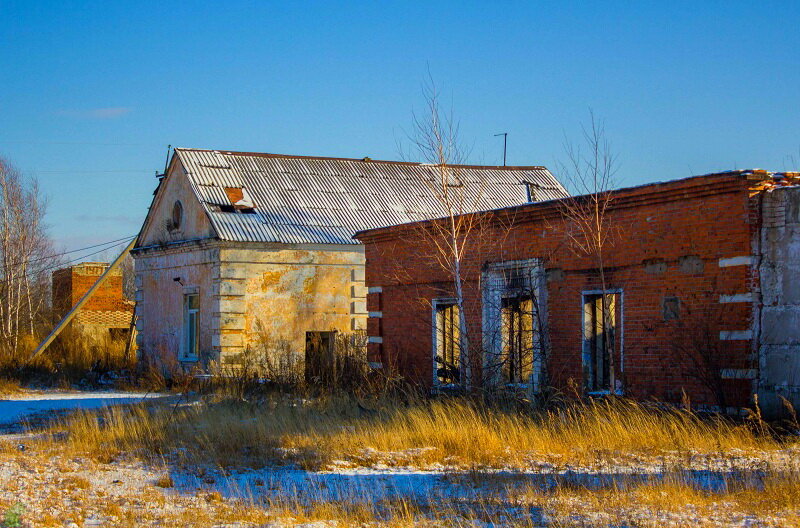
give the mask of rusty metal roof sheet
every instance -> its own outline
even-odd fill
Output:
[[[192,188],[205,209],[218,236],[223,240],[289,243],[356,244],[352,237],[357,231],[446,216],[445,210],[432,196],[424,180],[433,176],[434,167],[417,163],[265,154],[177,148],[175,152],[186,171]],[[492,167],[460,166],[455,169],[464,187],[460,190],[464,203],[469,204],[462,212],[496,209],[528,203],[528,184],[533,186],[537,202],[567,196],[564,188],[545,167]],[[231,188],[242,188],[254,207],[233,209],[230,201]]]

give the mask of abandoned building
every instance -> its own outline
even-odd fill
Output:
[[[138,343],[141,352],[164,360],[177,359],[182,365],[207,367],[210,362],[237,363],[245,351],[257,348],[287,349],[299,356],[317,353],[307,350],[308,343],[330,343],[333,334],[363,330],[367,319],[363,246],[352,238],[356,231],[443,216],[446,212],[427,187],[434,174],[429,164],[281,155],[178,148],[175,152],[154,194],[154,198],[132,254],[135,260]],[[543,167],[494,167],[460,166],[451,184],[466,196],[471,211],[492,209],[566,196],[564,188]]]
[[[114,340],[123,340],[127,338],[131,329],[131,324],[134,311],[134,302],[125,297],[123,287],[123,275],[121,270],[117,269],[112,271],[106,280],[78,312],[70,324],[72,329],[87,337],[100,340],[107,337]],[[63,318],[108,269],[110,264],[103,262],[84,262],[53,271],[51,293],[54,315],[58,318]]]
[[[774,412],[782,406],[779,396],[800,404],[800,180],[797,174],[750,170],[713,174],[613,191],[605,218],[609,236],[602,274],[593,255],[578,252],[571,241],[577,227],[566,212],[565,204],[587,203],[585,197],[566,198],[469,215],[484,225],[462,258],[463,303],[457,303],[452,272],[431,256],[436,252],[436,241],[418,234],[434,221],[362,231],[355,237],[365,244],[369,357],[374,367],[397,370],[405,377],[436,391],[454,387],[508,388],[534,393],[550,387],[566,393],[615,394],[671,402],[689,399],[692,404],[733,410],[748,404],[756,393],[762,408]],[[469,339],[459,336],[463,327]]]

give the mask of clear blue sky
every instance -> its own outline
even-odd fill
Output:
[[[0,0],[0,154],[39,180],[50,201],[47,221],[58,244],[67,249],[136,233],[143,219],[155,184],[154,171],[163,168],[167,145],[298,154],[392,159],[398,156],[395,138],[408,130],[412,109],[423,107],[420,88],[428,67],[452,104],[474,163],[500,164],[503,140],[492,135],[509,132],[508,164],[552,164],[561,157],[564,135],[575,137],[590,107],[606,121],[607,132],[620,159],[619,183],[629,185],[734,168],[790,169],[789,156],[800,157],[800,2],[629,2],[621,3],[459,2],[85,2]]]

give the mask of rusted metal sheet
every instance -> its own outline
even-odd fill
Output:
[[[216,233],[223,240],[290,243],[356,244],[351,235],[361,230],[445,216],[445,211],[431,195],[423,179],[434,177],[436,169],[430,165],[401,162],[372,161],[185,149],[175,150],[186,171],[192,188],[208,214]],[[543,167],[463,167],[454,168],[454,176],[463,183],[463,202],[471,205],[464,212],[495,209],[527,203],[527,182],[535,186],[537,200],[547,200],[567,196],[564,187]],[[241,210],[223,212],[219,206],[240,201],[243,187],[255,213],[244,214]]]

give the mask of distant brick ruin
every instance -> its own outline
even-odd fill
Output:
[[[134,310],[134,302],[125,298],[123,291],[123,277],[121,269],[116,269],[80,310],[71,323],[73,329],[91,338],[102,339],[107,336],[113,339],[126,339],[129,331]],[[109,267],[109,263],[99,262],[85,262],[57,270],[52,275],[52,304],[55,316],[63,318]]]

